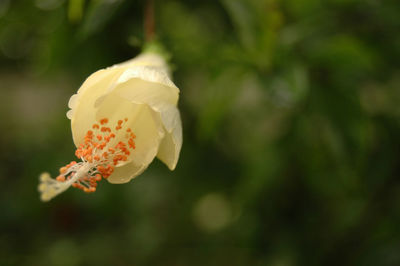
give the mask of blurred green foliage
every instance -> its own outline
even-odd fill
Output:
[[[125,185],[102,183],[95,194],[87,195],[72,189],[46,204],[40,202],[37,191],[38,175],[43,171],[56,172],[58,168],[73,159],[74,150],[68,121],[65,116],[68,100],[87,76],[100,68],[124,61],[138,54],[143,43],[143,2],[123,0],[45,0],[21,1],[1,0],[0,5],[0,80],[1,84],[0,127],[0,265],[268,265],[277,266],[312,265],[400,265],[400,103],[400,6],[397,0],[224,0],[186,1],[170,0],[156,1],[156,27],[158,38],[170,52],[175,82],[181,89],[180,107],[184,126],[184,143],[178,168],[173,173],[156,160],[142,176]]]

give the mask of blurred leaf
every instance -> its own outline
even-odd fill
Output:
[[[224,5],[233,21],[233,22],[236,27],[243,45],[247,48],[251,48],[255,46],[256,39],[255,35],[256,35],[254,24],[255,24],[253,13],[250,9],[250,5],[244,1],[240,0],[222,0],[223,5]]]
[[[101,31],[105,27],[106,23],[110,20],[121,4],[122,4],[123,0],[117,0],[113,1],[107,0],[93,0],[95,1],[90,1],[84,21],[79,33],[83,38],[86,38],[93,34]],[[81,2],[84,0],[72,0]]]

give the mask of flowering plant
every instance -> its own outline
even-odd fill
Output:
[[[67,113],[67,117],[71,120],[71,125],[73,140],[77,148],[75,154],[82,162],[74,162],[60,168],[60,175],[53,180],[48,173],[43,173],[40,177],[39,189],[42,201],[48,201],[71,186],[81,189],[86,192],[94,192],[97,186],[97,182],[104,178],[111,183],[125,183],[143,172],[156,156],[172,170],[176,167],[182,143],[182,129],[180,115],[177,106],[180,91],[170,79],[167,65],[164,59],[157,53],[144,53],[131,60],[93,73],[70,99],[68,105],[70,109]]]

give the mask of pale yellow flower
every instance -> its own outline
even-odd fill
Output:
[[[53,180],[47,173],[41,174],[39,188],[42,200],[47,201],[64,191],[71,185],[87,192],[92,192],[96,190],[97,182],[105,178],[111,183],[125,183],[143,172],[156,156],[172,170],[176,167],[182,143],[182,131],[180,115],[177,106],[179,95],[179,90],[171,80],[169,76],[167,64],[162,57],[154,53],[144,53],[129,61],[95,72],[85,81],[76,94],[71,97],[68,105],[71,109],[66,113],[71,122],[72,133],[74,142],[77,147],[76,154],[83,162],[73,162],[60,169],[60,176]]]

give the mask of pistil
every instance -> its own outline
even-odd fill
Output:
[[[48,173],[41,174],[39,189],[42,201],[47,201],[66,190],[71,186],[82,190],[87,193],[95,192],[97,187],[97,183],[103,179],[107,179],[113,172],[115,167],[128,160],[131,153],[135,148],[135,135],[130,128],[126,128],[125,133],[120,132],[123,128],[128,119],[118,120],[115,129],[111,127],[107,127],[108,122],[108,118],[102,118],[99,122],[92,125],[92,130],[88,130],[81,145],[76,150],[75,155],[83,161],[78,163],[74,161],[67,165],[59,169],[60,175],[53,180]]]

